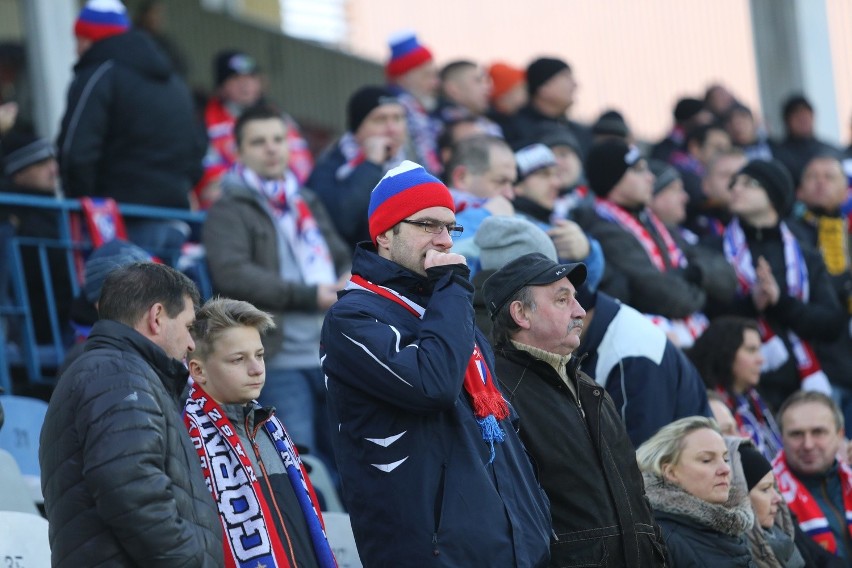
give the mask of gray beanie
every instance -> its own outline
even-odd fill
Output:
[[[127,241],[116,239],[105,244],[93,251],[85,262],[85,281],[83,289],[86,300],[94,304],[99,298],[105,280],[109,273],[120,267],[137,262],[153,262],[151,255],[139,247]]]
[[[474,242],[480,249],[479,261],[482,270],[498,270],[512,260],[526,254],[535,252],[543,254],[554,262],[558,262],[557,253],[555,246],[549,236],[540,228],[528,220],[515,216],[493,216],[487,218],[482,222],[475,235]]]

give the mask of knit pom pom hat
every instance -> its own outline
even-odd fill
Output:
[[[82,9],[75,23],[74,31],[75,36],[97,41],[127,32],[130,27],[130,23],[125,6],[118,0],[89,0]]]
[[[418,211],[432,207],[444,207],[454,212],[454,201],[447,187],[418,164],[405,160],[398,166],[388,171],[372,191],[368,210],[369,230],[371,239],[375,244],[377,236],[391,228],[410,215]]]
[[[392,79],[400,76],[432,60],[433,56],[429,49],[420,44],[415,34],[410,31],[403,31],[392,36],[389,40],[389,45],[391,49],[391,56],[386,66],[386,74],[388,78]]]

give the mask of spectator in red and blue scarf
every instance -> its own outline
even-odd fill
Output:
[[[714,320],[686,353],[693,362],[708,388],[718,393],[734,417],[739,434],[750,438],[756,447],[768,460],[772,460],[781,448],[780,432],[771,412],[757,391],[764,359],[761,349],[761,338],[756,321],[738,317],[724,316]]]

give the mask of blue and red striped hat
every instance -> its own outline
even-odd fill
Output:
[[[130,24],[125,7],[119,0],[88,0],[78,17],[74,29],[75,36],[97,41],[116,35],[124,33],[130,28]]]
[[[398,77],[427,62],[433,59],[432,53],[424,46],[419,43],[415,34],[410,31],[404,31],[396,34],[389,39],[389,43],[391,50],[391,57],[386,66],[386,73],[388,78],[392,79]]]
[[[453,211],[454,203],[451,193],[445,185],[421,166],[411,161],[405,160],[398,166],[388,171],[372,191],[368,210],[369,228],[371,239],[375,244],[377,236],[391,228],[410,215],[429,207],[444,207]]]

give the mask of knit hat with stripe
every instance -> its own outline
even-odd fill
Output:
[[[419,43],[415,34],[410,31],[404,31],[394,35],[389,40],[389,45],[391,49],[391,57],[386,66],[386,75],[391,79],[398,77],[432,60],[433,56],[429,49]]]
[[[447,187],[418,164],[405,160],[398,166],[388,171],[372,191],[368,212],[370,239],[375,243],[378,236],[412,214],[431,207],[443,207],[454,211],[454,201]]]
[[[96,41],[124,33],[130,28],[130,24],[125,7],[119,0],[89,0],[81,11],[75,24],[74,32],[77,37],[81,37]]]

